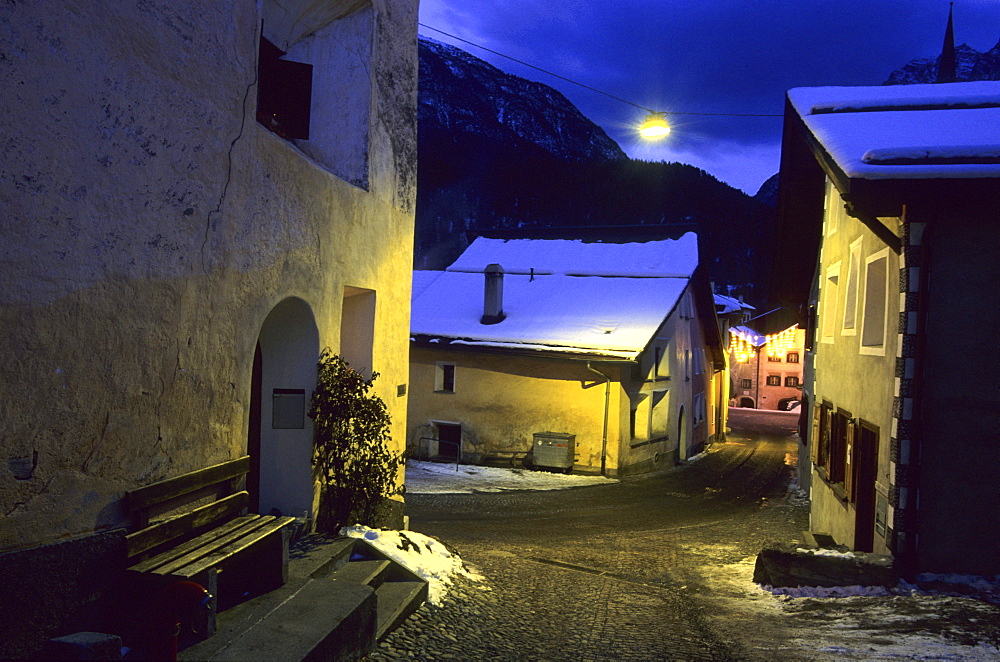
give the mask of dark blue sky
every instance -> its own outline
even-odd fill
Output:
[[[935,57],[940,53],[949,9],[948,0],[644,0],[548,2],[544,0],[420,0],[420,22],[649,108],[680,113],[783,113],[784,92],[794,86],[879,85],[896,69],[917,57]],[[422,27],[419,34],[458,46],[508,72],[556,87],[636,159],[688,162],[751,194],[778,168],[781,121],[780,117],[712,117],[680,114],[670,117],[674,133],[656,146],[639,141],[633,129],[645,117],[643,111],[444,36]],[[1000,42],[1000,0],[955,0],[955,40],[984,52]]]

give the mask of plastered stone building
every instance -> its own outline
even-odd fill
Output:
[[[498,462],[613,476],[624,476],[659,470],[691,458],[711,443],[724,439],[728,377],[709,281],[698,264],[696,234],[689,233],[677,238],[642,242],[479,238],[446,271],[415,271],[408,422],[410,453],[417,457],[445,457],[472,463]]]
[[[253,458],[248,484],[254,508],[303,517],[313,509],[310,420],[276,426],[276,415],[308,405],[320,349],[330,347],[359,369],[381,373],[375,390],[388,403],[400,449],[405,438],[405,394],[416,157],[416,0],[102,2],[84,0],[53,3],[4,3],[0,10],[0,255],[0,408],[0,553],[86,536],[125,525],[119,499],[129,489],[248,454]]]

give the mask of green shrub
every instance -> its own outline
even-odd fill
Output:
[[[308,415],[314,422],[314,475],[322,484],[315,530],[326,535],[336,535],[342,525],[355,523],[373,526],[376,512],[384,498],[398,494],[401,490],[394,485],[398,469],[405,461],[402,455],[391,452],[388,447],[391,420],[384,401],[370,391],[378,373],[367,379],[327,347],[321,354],[318,365],[317,387],[313,395]]]

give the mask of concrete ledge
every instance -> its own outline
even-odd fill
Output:
[[[820,586],[825,587],[859,585],[893,587],[898,584],[899,578],[892,565],[891,559],[873,554],[833,549],[820,549],[802,548],[795,544],[781,543],[768,543],[758,555],[754,569],[753,582],[774,587]]]

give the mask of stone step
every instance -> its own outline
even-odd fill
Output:
[[[300,541],[290,550],[289,581],[283,587],[246,601],[218,614],[216,635],[179,652],[179,660],[260,660],[271,662],[275,660],[358,659],[373,650],[375,644],[423,604],[428,594],[427,583],[362,540],[352,539],[316,539]]]
[[[368,585],[375,589],[382,585],[392,565],[391,561],[380,559],[361,559],[348,562],[329,576],[341,580]]]
[[[420,607],[426,600],[428,592],[428,584],[424,581],[387,581],[376,590],[377,608],[377,617],[376,640],[380,641]]]
[[[281,588],[220,613],[218,617],[219,626],[215,635],[178,653],[178,660],[260,661],[321,659],[326,660],[357,659],[374,649],[377,627],[377,596],[370,586],[328,578],[315,579],[308,578],[291,581]]]

